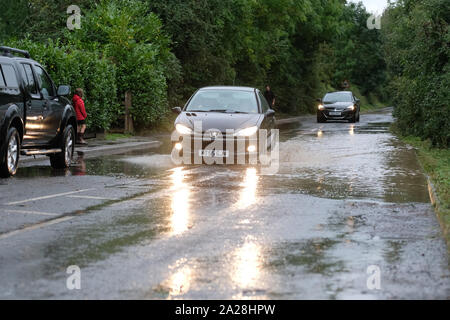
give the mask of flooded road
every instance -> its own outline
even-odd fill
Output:
[[[57,172],[39,163],[20,169],[17,177],[0,181],[0,298],[83,299],[87,298],[192,299],[450,299],[450,276],[447,250],[428,195],[426,179],[416,159],[414,151],[387,131],[392,120],[390,108],[376,113],[362,115],[360,123],[316,123],[314,116],[280,130],[280,167],[276,175],[262,175],[258,167],[234,166],[202,166],[174,167],[171,162],[169,138],[161,135],[164,145],[152,153],[120,155],[82,160],[66,172]],[[77,265],[81,271],[81,290],[67,290],[67,267]],[[372,270],[379,270],[379,287],[371,285]]]

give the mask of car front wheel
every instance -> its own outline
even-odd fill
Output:
[[[50,162],[52,167],[56,169],[61,169],[68,168],[71,164],[74,151],[74,147],[75,145],[74,140],[75,136],[75,132],[72,126],[68,125],[64,131],[64,134],[61,140],[59,147],[62,151],[56,154],[50,156]]]
[[[20,149],[20,137],[18,132],[16,128],[12,127],[8,130],[8,132],[6,139],[6,148],[2,162],[0,166],[0,176],[6,178],[14,175],[17,171],[19,159]]]

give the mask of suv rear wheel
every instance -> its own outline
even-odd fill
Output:
[[[64,134],[62,138],[58,147],[63,151],[61,152],[50,156],[50,162],[52,167],[56,169],[61,169],[68,168],[71,163],[74,151],[75,141],[74,142],[75,135],[75,131],[71,125],[67,125],[64,131]]]
[[[6,178],[12,176],[16,173],[18,166],[20,150],[20,137],[18,132],[15,127],[10,127],[6,139],[6,148],[5,152],[4,157],[0,166],[0,176]]]

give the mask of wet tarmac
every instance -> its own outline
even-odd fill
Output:
[[[16,178],[0,181],[0,298],[69,299],[317,299],[450,299],[450,273],[447,249],[428,195],[426,179],[416,159],[414,150],[397,139],[388,129],[392,120],[390,108],[380,112],[362,115],[360,123],[316,123],[313,116],[298,124],[282,127],[280,131],[280,167],[276,174],[264,175],[258,166],[174,166],[171,162],[169,136],[160,136],[163,146],[151,152],[125,154],[77,161],[68,171],[54,171],[44,163],[34,163],[20,169]],[[81,290],[67,290],[67,266],[78,265],[81,271]],[[368,285],[374,266],[379,271],[380,287]]]

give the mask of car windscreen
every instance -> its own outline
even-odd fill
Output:
[[[338,93],[329,93],[324,96],[323,101],[325,103],[346,102],[352,102],[352,97],[351,93],[340,92]]]
[[[242,113],[258,113],[259,111],[255,93],[250,91],[230,90],[203,90],[196,93],[187,106],[186,111],[209,112],[219,112]]]

